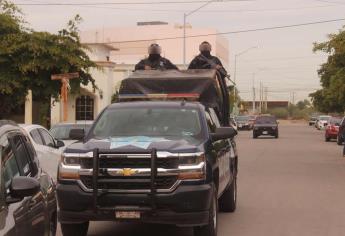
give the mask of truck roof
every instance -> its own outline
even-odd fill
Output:
[[[110,105],[109,105],[108,109],[127,108],[141,108],[160,107],[168,108],[179,107],[193,108],[198,109],[203,108],[202,104],[198,102],[193,102],[175,101],[137,101],[133,102],[124,102],[114,103]]]
[[[194,69],[192,70],[166,70],[162,71],[156,70],[141,70],[133,72],[128,78],[129,79],[178,79],[214,79],[216,75],[216,70],[212,69]]]

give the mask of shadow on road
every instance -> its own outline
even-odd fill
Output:
[[[147,236],[162,236],[160,235],[169,236],[192,236],[193,232],[191,228],[181,228],[169,225],[144,224],[136,223],[126,223],[104,222],[98,222],[96,223],[91,223],[88,235],[91,236],[108,236],[119,235],[126,236],[126,235],[130,236],[134,235]]]

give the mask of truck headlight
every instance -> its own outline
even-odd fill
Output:
[[[65,164],[61,162],[58,169],[58,180],[76,180],[80,179],[80,175],[79,172],[80,170],[80,166],[76,165],[65,165]]]
[[[178,179],[183,180],[196,180],[205,179],[206,177],[206,161],[205,154],[203,153],[197,153],[199,154],[190,155],[192,154],[184,155],[180,155],[180,161]]]
[[[64,164],[69,165],[80,165],[80,158],[78,157],[71,156],[65,157],[67,156],[62,156],[63,162]]]
[[[187,154],[189,155],[185,155],[181,154],[179,156],[179,160],[180,166],[196,165],[200,163],[205,161],[205,154],[203,153],[198,153],[194,155]]]
[[[92,158],[94,153],[90,152],[88,153],[63,153],[61,157],[61,159],[58,170],[58,178],[61,179],[67,179],[71,180],[74,179],[78,179],[81,177],[80,176],[79,172],[81,168],[80,163],[81,158]]]

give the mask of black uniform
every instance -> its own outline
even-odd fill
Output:
[[[200,54],[194,58],[191,62],[188,68],[189,69],[215,69],[216,65],[222,66],[222,67],[221,71],[219,71],[224,78],[227,74],[227,72],[224,68],[220,60],[216,57],[209,54],[203,55],[205,54]]]
[[[210,52],[202,52],[202,53],[195,57],[191,62],[188,68],[189,69],[217,69],[220,75],[220,79],[219,81],[224,95],[223,100],[224,98],[224,106],[223,111],[219,111],[225,116],[225,121],[223,125],[229,125],[229,113],[227,108],[229,107],[229,93],[225,79],[227,76],[227,72],[224,68],[220,60],[216,57],[211,55]],[[216,68],[217,65],[221,66],[221,68]]]
[[[343,129],[343,135],[342,133],[343,140],[345,140],[345,129]],[[345,142],[344,142],[343,155],[345,158]]]
[[[145,66],[148,66],[152,68],[150,69],[157,70],[169,70],[174,69],[178,70],[177,66],[175,65],[167,59],[158,55],[151,55],[147,58],[142,60],[135,66],[135,70],[145,70]]]

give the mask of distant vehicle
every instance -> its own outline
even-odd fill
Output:
[[[61,155],[66,145],[60,140],[53,138],[50,132],[42,126],[38,125],[32,125],[20,124],[19,126],[23,128],[26,132],[37,153],[42,168],[50,174],[56,181],[57,173],[57,169],[58,163],[61,157]]]
[[[311,116],[309,120],[309,126],[311,126],[315,125],[315,124],[317,120],[317,116]]]
[[[238,130],[250,130],[251,128],[250,121],[250,117],[248,116],[237,116],[235,119],[237,123]]]
[[[234,117],[230,117],[230,125],[236,130],[238,130],[238,126],[236,121]]]
[[[344,116],[340,123],[339,130],[337,138],[337,143],[338,145],[342,145],[345,139],[344,135],[345,125],[345,116]]]
[[[93,123],[93,121],[84,121],[80,123],[60,123],[53,126],[50,130],[51,133],[55,139],[62,140],[65,144],[66,147],[75,142],[79,140],[71,139],[70,136],[70,131],[74,129],[80,129],[84,130],[84,133],[87,134],[91,127]]]
[[[326,125],[325,134],[325,141],[328,142],[332,139],[337,139],[339,131],[339,127],[342,119],[341,117],[331,117],[329,121],[327,127]]]
[[[55,185],[51,177],[41,169],[35,150],[29,138],[21,128],[13,122],[1,120],[0,123],[0,209],[0,235],[29,235],[36,236],[50,235],[55,236],[57,227],[57,203],[55,195]]]
[[[320,115],[322,116],[318,116],[317,120],[315,125],[318,130],[324,129],[328,124],[328,122],[331,117],[332,116],[324,115]]]
[[[255,120],[257,116],[255,115],[250,115],[249,118],[250,116],[249,123],[249,129],[252,130],[254,126]]]
[[[255,122],[254,121],[253,133],[253,137],[254,139],[262,135],[268,135],[273,136],[276,138],[280,137],[279,136],[278,123],[275,117],[273,116],[268,116],[264,115],[266,116],[257,116]]]

